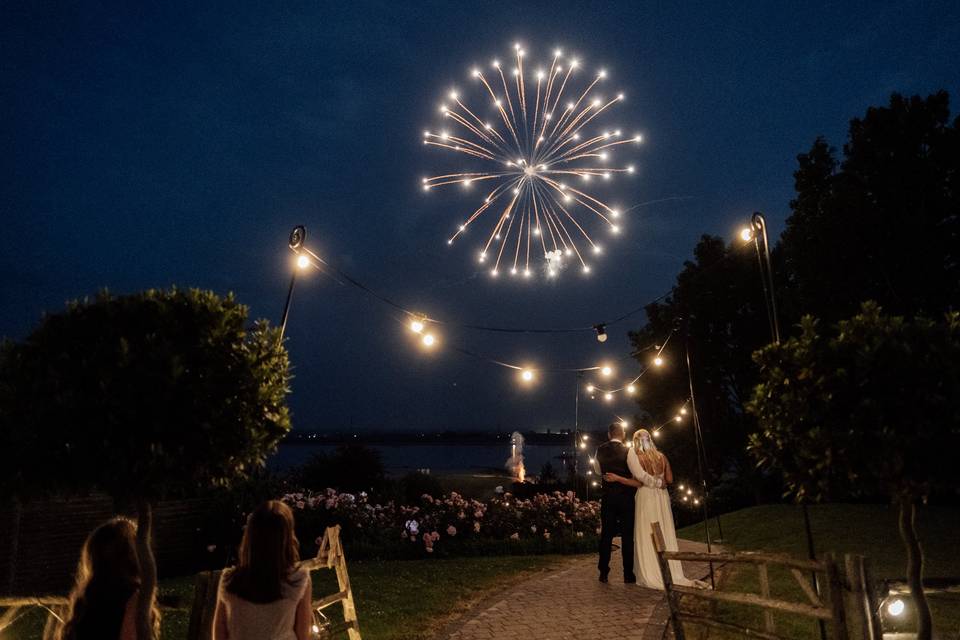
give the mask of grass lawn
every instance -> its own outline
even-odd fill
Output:
[[[905,554],[899,539],[896,508],[890,505],[852,505],[832,504],[811,506],[811,523],[818,555],[826,552],[863,554],[870,558],[875,579],[902,579],[905,574]],[[800,508],[787,505],[767,505],[726,514],[721,517],[724,545],[734,550],[756,550],[787,552],[797,557],[806,557],[806,545]],[[960,553],[956,550],[960,536],[960,508],[924,507],[918,512],[918,524],[925,555],[925,577],[960,577]],[[960,593],[930,595],[936,637],[941,638],[960,638]],[[726,573],[724,589],[760,593],[756,569],[742,564],[740,569]],[[816,637],[814,624],[802,618],[777,616],[777,632],[793,637]],[[803,600],[802,593],[789,573],[777,574],[770,572],[772,595],[796,601]],[[718,609],[725,619],[762,629],[762,619],[758,609],[723,605]],[[704,540],[703,525],[699,524],[680,530],[680,537],[700,541]],[[711,536],[718,537],[715,521],[711,521]],[[903,622],[906,630],[913,630],[907,614]]]
[[[430,637],[430,632],[495,588],[506,587],[534,571],[544,569],[562,560],[562,556],[505,556],[497,557],[403,561],[358,561],[348,563],[363,637],[372,640],[418,640]],[[162,640],[183,640],[186,636],[193,594],[193,576],[161,581],[161,596],[178,598],[183,608],[164,611]],[[2,636],[26,640],[41,639],[44,615],[35,607]],[[334,571],[319,571],[313,573],[315,598],[338,591]],[[333,605],[327,612],[339,613],[340,605]]]

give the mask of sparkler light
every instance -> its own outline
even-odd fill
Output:
[[[578,83],[580,60],[563,58],[560,50],[555,51],[549,66],[528,65],[525,49],[516,44],[509,64],[495,60],[489,68],[474,67],[470,74],[484,94],[488,109],[471,108],[462,92],[451,91],[439,110],[448,128],[425,132],[423,144],[446,149],[472,160],[475,169],[423,178],[422,186],[425,191],[444,185],[459,185],[466,189],[481,187],[482,203],[460,223],[448,241],[450,245],[482,217],[492,220],[487,238],[480,251],[480,262],[490,261],[490,275],[497,275],[502,261],[510,274],[528,276],[540,259],[548,277],[555,277],[568,261],[579,261],[582,274],[591,272],[584,257],[603,251],[590,234],[597,224],[613,235],[621,232],[620,211],[587,192],[588,185],[606,184],[614,174],[635,172],[631,164],[619,169],[612,164],[612,154],[620,145],[640,143],[641,135],[625,137],[620,130],[595,131],[596,119],[625,98],[622,93],[606,98],[595,91],[607,74],[602,70]]]

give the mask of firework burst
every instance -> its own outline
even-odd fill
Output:
[[[576,58],[564,58],[561,50],[555,50],[548,68],[525,65],[526,51],[517,43],[509,65],[494,59],[488,72],[475,67],[470,74],[484,94],[489,110],[472,109],[455,89],[440,107],[447,128],[424,132],[423,144],[445,149],[470,159],[476,169],[424,178],[422,184],[424,191],[449,184],[482,191],[483,200],[448,239],[450,245],[478,220],[494,218],[477,260],[490,266],[490,275],[497,276],[504,268],[512,275],[528,276],[541,264],[549,277],[556,276],[565,264],[578,264],[584,273],[590,273],[589,258],[602,252],[602,247],[589,233],[599,226],[614,234],[620,233],[621,211],[587,192],[595,184],[605,184],[617,174],[633,174],[634,166],[612,167],[612,152],[621,145],[641,143],[641,135],[625,137],[619,129],[595,130],[597,120],[625,98],[622,93],[604,98],[598,87],[607,76],[603,69],[582,81],[581,64]]]

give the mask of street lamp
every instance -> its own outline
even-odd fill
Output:
[[[293,270],[283,311],[278,340],[278,344],[282,344],[284,334],[288,319],[291,302],[298,269],[304,269],[310,266],[310,261],[308,257],[300,252],[305,240],[306,231],[304,225],[297,225],[291,232],[288,241],[289,248],[299,255],[296,262],[297,268]]]
[[[746,241],[753,240],[756,250],[761,276],[770,330],[774,343],[780,345],[781,338],[774,286],[772,266],[766,221],[764,215],[760,212],[754,212],[751,217],[750,234],[747,229],[741,232],[741,237]],[[809,557],[812,561],[816,559],[815,548],[808,507],[804,501],[801,506]],[[821,592],[817,575],[814,571],[812,577],[814,587],[817,594]],[[821,639],[826,637],[825,626],[822,620],[818,622]],[[763,244],[762,253],[760,247],[761,239]]]

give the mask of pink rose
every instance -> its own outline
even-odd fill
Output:
[[[456,536],[457,532],[457,530],[453,525],[449,525],[446,530],[446,533],[450,536]]]

